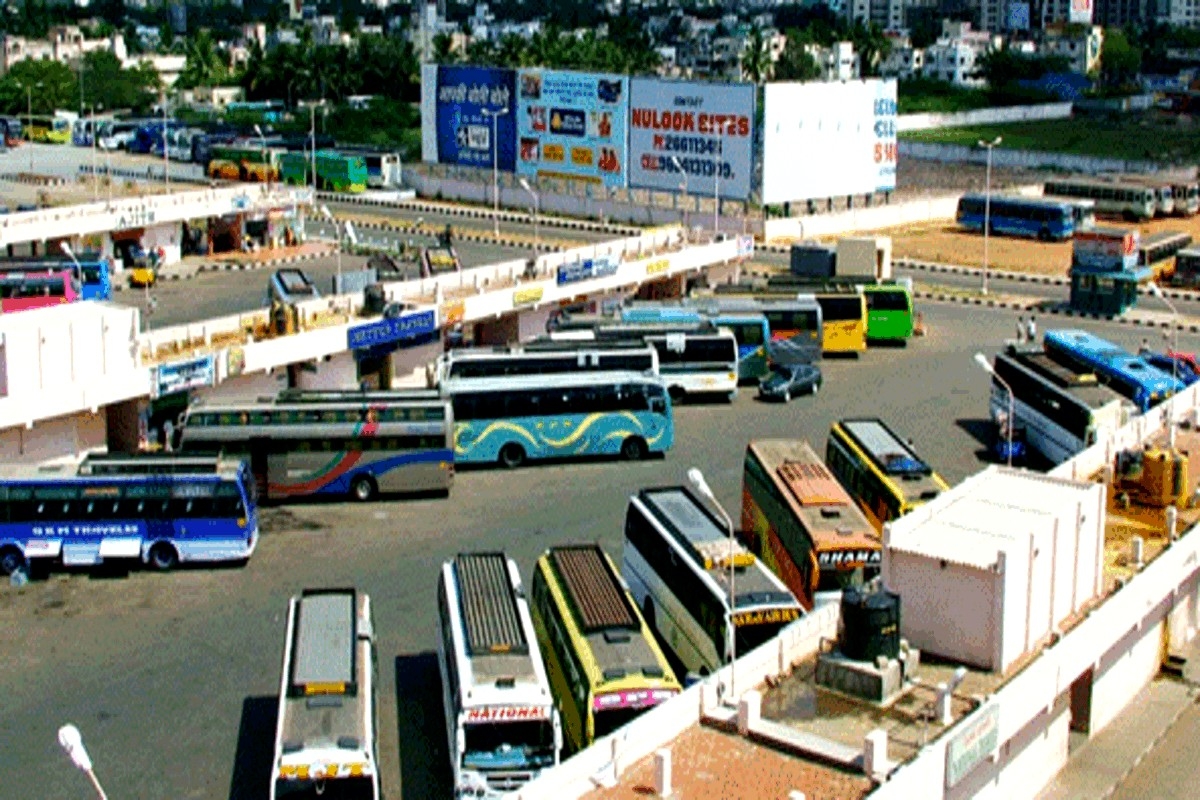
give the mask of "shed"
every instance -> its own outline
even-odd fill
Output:
[[[1103,484],[1071,481],[1004,467],[990,467],[884,528],[882,571],[885,586],[900,595],[904,610],[900,634],[914,647],[951,660],[1003,673],[1021,657],[1041,646],[1062,623],[1101,594],[1103,587],[1105,500]]]

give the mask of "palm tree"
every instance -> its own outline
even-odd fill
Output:
[[[186,64],[180,78],[185,87],[220,85],[228,79],[228,63],[224,51],[218,49],[208,29],[202,29],[188,39],[185,45]]]
[[[740,63],[742,75],[757,85],[769,80],[773,65],[761,27],[756,24],[750,29],[745,48],[741,56]]]

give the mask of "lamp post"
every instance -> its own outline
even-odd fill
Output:
[[[1172,381],[1178,383],[1177,355],[1178,351],[1178,323],[1179,315],[1175,306],[1164,294],[1158,284],[1152,282],[1148,284],[1150,292],[1167,306],[1172,315],[1171,327],[1172,331],[1172,337],[1170,345],[1170,354],[1172,365]],[[1168,408],[1168,446],[1173,448],[1175,439],[1173,416],[1174,401],[1172,399]]]
[[[498,175],[498,117],[508,114],[508,106],[496,109],[481,109],[482,113],[492,118],[492,149],[493,171],[494,229],[494,236],[499,239],[499,198]]]
[[[253,130],[260,140],[260,160],[264,168],[268,185],[270,184],[271,172],[267,163],[266,150],[267,150],[265,137],[259,125],[255,123]]]
[[[1002,142],[1002,137],[998,136],[990,141],[978,140],[978,146],[986,150],[985,194],[984,235],[983,261],[982,268],[982,288],[981,293],[986,296],[988,292],[989,242],[990,234],[990,204],[992,153],[994,148]]]
[[[96,777],[91,759],[83,744],[81,734],[76,726],[72,724],[68,724],[61,727],[58,732],[58,740],[60,744],[75,765],[86,774],[95,790],[99,800],[107,800],[107,795]]]
[[[170,188],[168,136],[169,129],[168,110],[167,98],[165,92],[161,96],[162,101],[163,123],[163,154],[164,176],[164,184],[168,192]]]
[[[538,193],[534,190],[526,179],[520,177],[519,184],[533,197],[534,205],[533,223],[534,229],[534,246],[535,254],[540,250],[539,223],[538,219],[540,212],[540,199]]]
[[[27,128],[25,132],[26,139],[29,144],[29,167],[31,174],[34,170],[34,152],[32,134],[32,88],[42,88],[43,84],[41,81],[31,85],[26,84],[27,96]]]
[[[1008,411],[1005,428],[1005,434],[1007,446],[1007,466],[1012,468],[1013,436],[1013,419],[1015,412],[1015,398],[1011,386],[997,374],[994,367],[982,353],[975,353],[974,360],[1007,390],[1009,400]]]
[[[692,467],[686,474],[691,485],[713,505],[723,518],[727,526],[728,538],[728,606],[726,628],[729,651],[730,679],[730,698],[736,698],[735,667],[736,657],[736,629],[734,623],[734,616],[736,599],[735,584],[735,561],[736,547],[734,535],[734,526],[731,518],[716,498],[700,470]]]
[[[98,201],[98,191],[99,185],[97,167],[97,137],[96,118],[95,114],[96,108],[93,104],[91,108],[91,120],[90,124],[91,140],[91,169],[93,177],[93,199]]]
[[[320,212],[329,223],[333,225],[336,238],[337,277],[335,285],[339,293],[341,288],[342,262],[342,230],[336,219],[331,212],[327,205],[321,205]]]
[[[80,287],[82,287],[84,277],[82,267],[72,250],[72,248],[65,242],[60,243],[60,248],[72,261],[76,271],[77,280],[79,281]]]
[[[676,156],[671,156],[671,162],[679,172],[681,176],[681,187],[683,202],[683,208],[682,221],[685,233],[685,237],[688,227],[688,176],[680,159]]]
[[[315,202],[318,185],[316,166],[316,150],[315,127],[315,114],[316,104],[310,104],[310,127],[311,161],[310,163],[312,176],[313,198]]]

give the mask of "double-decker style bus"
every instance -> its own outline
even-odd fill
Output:
[[[592,372],[548,375],[449,380],[442,383],[441,390],[452,403],[455,421],[454,452],[457,463],[498,464],[512,469],[531,459],[590,456],[617,456],[630,461],[669,450],[674,440],[673,409],[667,389],[657,377],[632,372]]]
[[[1182,382],[1154,367],[1138,356],[1132,355],[1113,343],[1082,330],[1059,329],[1046,331],[1043,339],[1045,351],[1053,360],[1076,371],[1094,373],[1100,382],[1110,387],[1133,402],[1140,412],[1144,412],[1186,387]]]
[[[971,193],[961,197],[957,206],[956,221],[959,226],[967,230],[982,232],[986,223],[991,233],[1036,238],[1045,241],[1060,241],[1073,237],[1076,228],[1074,211],[1068,203],[1058,199],[991,195],[990,199],[985,194]]]
[[[657,351],[658,371],[673,398],[679,400],[686,396],[707,395],[720,395],[731,401],[736,397],[739,383],[739,361],[737,340],[731,331],[702,324],[699,328],[686,323],[640,324],[617,323],[595,327],[591,332],[596,341],[642,343],[650,345]]]
[[[1043,186],[1046,199],[1054,198],[1089,199],[1095,201],[1097,213],[1141,221],[1149,220],[1155,215],[1159,201],[1154,190],[1143,185],[1076,178],[1048,180]]]
[[[880,574],[882,538],[807,442],[796,440],[754,440],[748,444],[744,463],[741,518],[741,529],[750,549],[774,571],[807,609],[811,609],[818,594],[836,593],[850,586],[860,587]]]
[[[81,300],[79,282],[73,269],[56,269],[36,266],[28,270],[0,271],[0,313],[9,313],[39,309]]]
[[[455,797],[507,797],[548,768],[558,764],[563,735],[516,563],[499,552],[460,554],[442,566],[438,582],[439,641],[438,654]]]
[[[387,492],[449,492],[454,478],[453,430],[455,421],[448,402],[436,392],[421,390],[368,392],[360,391],[309,391],[287,390],[272,398],[263,398],[256,402],[200,404],[189,408],[182,427],[181,447],[185,452],[222,453],[247,459],[264,499],[287,498],[319,494],[346,494],[363,502]]]
[[[269,793],[270,800],[325,796],[379,800],[377,695],[378,669],[370,597],[351,588],[304,590],[289,601]]]
[[[899,517],[948,489],[948,484],[904,441],[881,420],[876,418],[842,419],[832,425],[826,448],[826,464],[842,485],[856,501],[877,530],[882,531],[884,523]]]
[[[709,295],[689,299],[687,303],[712,314],[747,312],[762,313],[768,322],[770,337],[767,354],[769,361],[784,364],[808,363],[821,359],[824,331],[821,306],[813,298],[806,296],[733,296]]]
[[[58,562],[65,566],[89,566],[112,560],[137,560],[163,571],[185,562],[247,561],[257,545],[258,531],[254,482],[243,463],[227,459],[148,455],[88,454],[79,460],[51,462],[37,466],[0,467],[0,570],[8,574],[27,569],[32,561]]]
[[[658,301],[635,301],[620,309],[621,322],[637,324],[689,323],[698,325],[708,323],[719,328],[725,328],[733,334],[738,346],[738,368],[739,382],[757,382],[769,375],[769,362],[767,348],[771,335],[769,324],[764,314],[753,312],[714,312],[696,307]]]
[[[595,741],[615,732],[645,712],[679,694],[682,687],[609,557],[596,544],[553,546],[537,560],[532,579],[532,616],[564,732],[565,748],[570,754],[585,748]]]
[[[911,278],[894,281],[876,281],[867,277],[838,277],[814,280],[792,275],[779,275],[768,278],[765,290],[793,293],[835,290],[844,291],[858,289],[865,297],[867,309],[866,338],[868,343],[906,342],[912,337],[914,328],[914,316]]]
[[[539,339],[515,347],[499,346],[491,348],[456,348],[437,358],[437,374],[439,381],[460,379],[602,371],[620,371],[639,372],[653,375],[658,373],[658,352],[645,343],[605,342],[570,339]]]
[[[113,295],[110,261],[102,255],[94,253],[79,253],[74,260],[65,255],[53,255],[29,257],[0,257],[0,276],[5,276],[11,273],[38,273],[48,271],[65,271],[73,273],[79,298],[85,300],[111,300]]]
[[[631,498],[626,515],[622,573],[648,624],[655,629],[690,673],[705,675],[775,637],[782,628],[805,613],[801,604],[781,579],[756,558],[687,486],[643,489]]]

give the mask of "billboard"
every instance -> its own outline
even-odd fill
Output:
[[[764,115],[762,203],[772,203],[863,194],[896,189],[897,139],[897,85],[895,80],[870,79],[844,82],[768,83],[764,92]]]
[[[1077,24],[1092,25],[1094,14],[1094,7],[1093,0],[1071,0],[1068,21],[1073,24]]]
[[[755,90],[754,84],[724,84],[678,81],[649,78],[633,78],[630,82],[630,105],[628,159],[629,186],[640,188],[680,191],[685,182],[689,193],[712,195],[717,180],[720,197],[748,199],[751,189],[753,129]]]
[[[628,78],[624,76],[549,70],[527,69],[518,71],[517,129],[518,151],[517,172],[522,175],[580,179],[613,187],[625,186],[626,158],[626,122],[628,110]]]
[[[515,166],[515,74],[513,70],[484,67],[438,65],[434,106],[437,163],[492,168],[494,154],[498,152],[498,169],[512,172]]]

